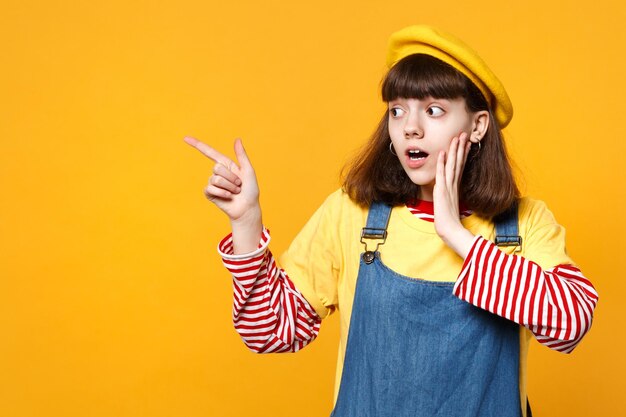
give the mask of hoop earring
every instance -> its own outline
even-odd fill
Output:
[[[394,150],[392,142],[390,142],[389,145],[389,150],[394,156],[398,156],[397,155]]]
[[[476,154],[480,153],[481,147],[481,142],[480,140],[477,142],[478,146],[478,152],[477,150]]]

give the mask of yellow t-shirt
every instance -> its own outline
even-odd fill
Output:
[[[343,190],[337,190],[329,196],[296,237],[288,249],[279,259],[279,264],[322,319],[337,309],[340,317],[340,341],[335,384],[335,402],[338,394],[359,264],[364,245],[360,241],[360,234],[367,221],[368,209],[356,205]],[[393,207],[389,222],[387,241],[378,248],[382,261],[391,269],[405,276],[436,281],[455,282],[462,268],[464,260],[445,244],[437,234],[433,223],[415,217],[406,206]],[[565,250],[565,229],[557,224],[552,214],[543,202],[524,197],[519,203],[519,230],[523,240],[521,255],[546,269],[563,264],[573,264]],[[474,214],[462,219],[462,224],[472,233],[493,241],[495,234],[494,224]],[[520,392],[525,408],[526,354],[531,333],[521,326],[520,343]],[[505,247],[504,252],[512,253],[515,248]],[[371,240],[368,249],[373,250]]]

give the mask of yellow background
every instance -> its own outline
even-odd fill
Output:
[[[383,109],[377,88],[383,74],[387,37],[395,30],[414,23],[428,23],[451,31],[478,50],[507,87],[517,112],[506,134],[524,179],[523,191],[545,201],[568,231],[568,251],[598,288],[601,297],[593,328],[580,347],[569,357],[532,344],[529,389],[536,416],[615,416],[624,411],[624,278],[622,272],[625,231],[624,142],[625,7],[618,1],[569,2],[519,1],[321,1],[310,3],[279,1],[3,1],[0,13],[0,340],[0,416],[256,416],[328,415],[331,407],[338,324],[335,317],[324,322],[319,339],[299,354],[259,356],[248,352],[231,326],[231,282],[214,249],[228,229],[227,219],[201,195],[213,164],[182,142],[183,135],[193,135],[232,155],[232,139],[242,137],[260,178],[265,224],[273,231],[272,251],[280,254],[313,211],[338,184],[338,170],[371,133]]]

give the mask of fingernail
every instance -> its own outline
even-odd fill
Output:
[[[235,180],[236,185],[241,185],[241,183],[242,183],[240,179],[236,179],[236,182]]]
[[[241,189],[240,187],[237,187],[235,191],[238,193],[242,190]]]

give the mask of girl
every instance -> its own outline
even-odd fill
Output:
[[[501,131],[512,118],[512,107],[504,87],[474,51],[453,36],[427,26],[411,26],[391,35],[387,60],[389,70],[382,84],[382,97],[388,107],[369,143],[348,168],[342,188],[330,195],[305,226],[278,263],[268,249],[269,233],[262,225],[256,176],[240,140],[234,142],[238,164],[193,137],[184,139],[216,163],[205,193],[231,220],[232,232],[217,247],[234,281],[234,325],[248,347],[256,352],[295,352],[315,339],[322,319],[338,309],[341,322],[340,353],[338,359],[334,416],[528,416],[525,381],[527,345],[531,336],[549,348],[569,354],[589,329],[598,294],[565,252],[565,234],[543,202],[521,197],[513,178]]]

